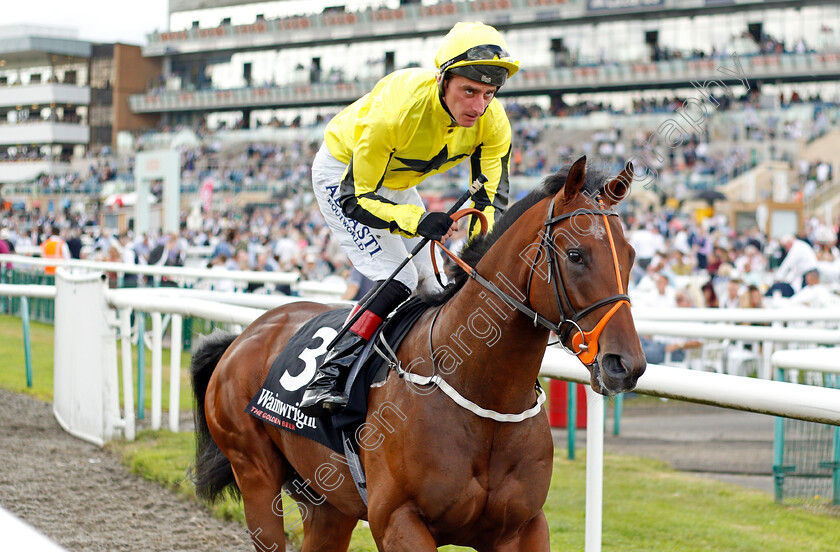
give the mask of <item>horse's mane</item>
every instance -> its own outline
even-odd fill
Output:
[[[478,236],[468,242],[460,254],[461,259],[473,268],[505,231],[527,210],[546,198],[556,195],[564,186],[571,166],[571,162],[555,173],[546,177],[540,186],[512,205],[495,223],[492,230],[483,236]],[[437,306],[446,302],[462,288],[470,276],[447,258],[446,269],[448,284],[443,290],[433,293],[422,294],[423,301],[432,306]],[[593,198],[598,195],[606,182],[607,174],[603,169],[587,166],[585,181],[581,191]]]

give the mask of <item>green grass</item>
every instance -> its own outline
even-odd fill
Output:
[[[835,516],[777,504],[767,494],[674,471],[661,462],[608,454],[605,459],[603,551],[688,552],[710,551],[741,552],[789,552],[795,550],[814,552],[835,552],[840,549],[840,520]],[[194,490],[185,473],[193,458],[193,433],[147,432],[139,433],[136,442],[117,441],[109,445],[133,472],[174,490],[189,500],[194,499]],[[31,323],[34,383],[32,390],[26,387],[21,320],[14,317],[0,315],[0,354],[4,360],[0,365],[0,387],[46,400],[52,398],[53,326]],[[583,453],[574,461],[566,460],[562,447],[558,447],[555,456],[555,468],[545,512],[549,521],[552,550],[584,550],[585,462]],[[215,515],[245,523],[241,503],[228,499],[212,507]],[[376,550],[369,531],[359,525],[354,534],[351,551],[372,552]],[[188,356],[184,355],[182,365],[181,409],[190,409],[193,402],[186,376]],[[168,397],[168,356],[164,355],[164,404]],[[150,375],[147,369],[147,407],[150,400]],[[300,543],[300,529],[290,535],[292,541]],[[466,550],[447,546],[446,551]]]
[[[0,315],[0,359],[0,387],[16,392],[30,395],[42,400],[52,401],[53,392],[53,326],[35,322],[30,322],[30,338],[32,358],[33,388],[27,388],[23,333],[23,326],[20,318],[7,315]]]
[[[817,514],[774,503],[769,494],[674,471],[663,462],[608,454],[605,459],[604,482],[604,550],[668,552],[672,551],[789,552],[794,550],[833,551],[840,549],[840,520],[828,514]],[[551,530],[552,550],[583,550],[584,542],[580,530],[584,522],[585,462],[561,459],[558,450],[553,479],[546,507]]]
[[[33,388],[27,388],[22,322],[20,318],[7,315],[0,315],[0,358],[4,359],[0,364],[0,387],[16,392],[27,394],[46,401],[52,401],[53,393],[53,365],[54,359],[53,326],[36,322],[30,322],[30,338],[32,358]],[[188,353],[181,354],[180,394],[180,410],[191,410],[193,405],[192,393],[188,370],[190,358]],[[168,411],[170,380],[170,351],[166,348],[162,352],[162,402],[164,411]],[[144,378],[145,382],[145,398],[144,403],[147,414],[151,406],[151,351],[146,350]],[[132,361],[135,403],[137,405],[138,390],[137,385],[138,353],[136,345],[132,350]],[[117,342],[117,362],[121,370],[121,344]],[[121,376],[118,382],[121,402],[124,397]],[[146,323],[149,330],[152,324]]]
[[[618,552],[640,551],[659,552],[713,551],[740,552],[789,552],[796,550],[815,552],[835,552],[840,549],[840,520],[834,516],[776,504],[768,494],[678,472],[659,461],[607,454],[605,460],[603,550]],[[112,448],[120,453],[131,470],[188,496],[193,496],[193,488],[183,475],[191,460],[193,442],[191,433],[145,432],[133,443],[113,443]],[[554,473],[545,510],[550,526],[552,550],[584,550],[585,471],[585,453],[576,461],[567,461],[559,448],[555,455]],[[374,552],[376,548],[368,530],[360,524],[355,531],[350,550],[360,552]],[[217,515],[241,521],[244,517],[240,503],[227,499],[213,509]],[[293,541],[300,542],[300,530],[291,535]],[[467,548],[445,547],[448,552]]]

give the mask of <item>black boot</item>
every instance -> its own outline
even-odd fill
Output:
[[[343,389],[345,377],[359,353],[368,341],[349,330],[328,354],[315,377],[307,387],[298,409],[307,416],[318,417],[335,414],[341,411],[347,404],[348,398]]]
[[[374,287],[358,304],[364,304],[370,296],[374,295],[367,310],[362,313],[334,347],[330,350],[312,382],[308,385],[298,408],[303,414],[314,417],[337,414],[346,406],[348,399],[343,390],[346,376],[353,363],[367,342],[374,334],[388,314],[410,295],[410,290],[403,284],[395,279]],[[359,307],[358,305],[351,314],[350,319]]]

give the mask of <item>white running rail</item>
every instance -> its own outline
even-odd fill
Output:
[[[840,425],[840,390],[654,365],[650,365],[639,381],[635,392],[651,395],[836,425]],[[110,340],[116,341],[116,318],[110,309],[118,309],[123,345],[123,392],[125,397],[134,397],[130,363],[131,345],[125,337],[129,334],[128,322],[132,308],[144,312],[170,313],[174,316],[192,316],[246,326],[263,313],[265,309],[233,305],[191,297],[181,297],[171,290],[166,290],[167,295],[157,295],[158,288],[139,290],[106,290],[103,283],[101,289],[103,301],[88,302],[86,313],[90,314],[90,305],[95,305],[113,318],[108,339],[90,339],[91,348],[98,343],[101,350],[110,350]],[[730,338],[737,332],[736,338],[775,342],[825,344],[840,344],[840,330],[738,326],[729,324],[663,323],[652,320],[638,320],[637,325],[640,332],[670,335]],[[603,468],[603,398],[587,388],[588,402],[586,540],[586,552],[599,552],[601,547]],[[541,372],[543,376],[588,384],[590,377],[588,370],[574,357],[558,349],[551,348],[546,351]],[[77,317],[68,322],[58,316],[65,295],[56,296],[56,344],[82,329],[92,330],[87,324],[79,325]],[[124,428],[125,438],[133,438],[134,401],[125,401],[125,419],[112,421],[110,439],[114,429]],[[177,430],[178,388],[170,387],[170,429]],[[57,373],[65,368],[56,352],[56,392],[64,376]],[[815,311],[815,320],[822,321],[838,319],[819,311]],[[281,303],[297,299],[271,296],[264,301]],[[114,403],[114,398],[99,403],[107,414]],[[116,353],[113,349],[113,355],[88,352],[91,357],[113,357],[115,366]],[[115,385],[105,385],[112,398],[118,396]],[[181,367],[173,364],[171,371],[173,377],[179,376]],[[65,271],[58,270],[59,278],[70,282]],[[180,357],[180,349],[171,351],[173,360]],[[79,280],[79,284],[90,283],[93,279],[86,277]],[[152,341],[157,345],[161,343],[160,337],[153,336]],[[107,369],[98,372],[115,375],[115,371]],[[179,348],[181,340],[173,338],[173,344]],[[74,324],[78,327],[67,330],[67,324]],[[825,357],[814,361],[818,367]],[[802,313],[797,320],[808,320]],[[160,421],[159,413],[153,419]],[[754,322],[766,319],[749,319]]]

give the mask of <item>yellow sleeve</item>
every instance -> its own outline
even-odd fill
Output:
[[[365,113],[363,120],[357,124],[355,145],[347,170],[341,183],[339,201],[345,214],[349,217],[373,228],[386,228],[393,232],[412,237],[416,235],[417,226],[424,211],[421,207],[411,204],[406,205],[394,203],[377,193],[383,183],[387,167],[396,148],[396,138],[393,125],[385,110],[377,109],[375,102],[369,112]]]
[[[503,108],[494,100],[498,109],[493,110],[494,119],[493,124],[488,125],[482,142],[473,153],[470,159],[471,173],[471,183],[482,173],[489,179],[482,189],[473,196],[473,206],[481,211],[487,218],[489,229],[492,229],[496,219],[502,215],[507,208],[509,197],[509,165],[511,150],[511,127]],[[480,225],[476,217],[471,217],[469,235],[471,239],[480,233]]]

